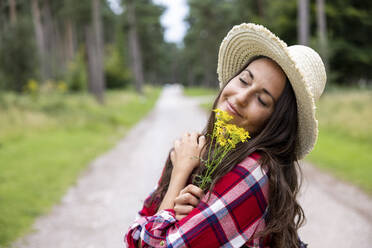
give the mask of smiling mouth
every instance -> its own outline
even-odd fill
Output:
[[[231,105],[229,101],[227,101],[227,104],[229,112],[230,112],[237,116],[242,117],[240,113],[234,108],[232,104]]]

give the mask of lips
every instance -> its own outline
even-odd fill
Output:
[[[242,116],[236,109],[228,100],[227,103],[227,107],[229,111],[230,112],[237,116],[242,117]]]

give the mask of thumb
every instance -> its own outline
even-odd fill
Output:
[[[202,136],[199,136],[198,141],[199,146],[202,147],[205,145],[206,141],[206,139],[204,135],[200,135]]]
[[[172,164],[174,164],[175,158],[175,152],[173,149],[170,154],[170,156]]]

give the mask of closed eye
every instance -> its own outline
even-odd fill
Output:
[[[248,83],[241,78],[239,78],[239,79],[243,84],[248,85]]]
[[[264,103],[260,97],[257,97],[259,101],[262,105],[267,106],[267,104],[265,102]]]
[[[264,106],[267,106],[267,104],[263,101],[262,100],[260,97],[257,97],[258,101]],[[244,83],[242,84],[247,85],[249,84],[241,78],[238,79],[242,82],[240,83]]]

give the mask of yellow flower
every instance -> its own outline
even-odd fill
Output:
[[[63,93],[67,91],[67,84],[63,81],[59,81],[57,85],[58,92],[59,91]]]
[[[223,147],[227,145],[231,145],[231,148],[235,148],[236,144],[240,142],[245,142],[246,140],[249,136],[248,132],[243,128],[239,128],[234,124],[225,123],[227,122],[233,118],[233,117],[226,112],[219,109],[215,109],[214,112],[216,112],[216,117],[214,135],[218,144]]]
[[[219,141],[219,145],[223,147],[226,145],[226,140],[222,139],[220,140]]]
[[[232,146],[230,147],[235,148],[236,143],[232,140],[230,139],[229,138],[228,143]]]
[[[38,84],[36,80],[32,79],[28,80],[26,88],[28,91],[32,93],[37,91],[38,89]]]
[[[231,120],[232,118],[233,120],[233,116],[229,115],[227,112],[217,108],[212,111],[216,112],[216,119],[219,120],[224,121],[222,122],[227,122]]]
[[[233,124],[228,123],[233,117],[226,112],[219,109],[212,110],[216,113],[216,118],[212,135],[212,144],[214,137],[219,147],[215,145],[215,150],[210,160],[210,155],[208,152],[208,158],[205,165],[207,169],[203,175],[198,175],[196,179],[196,183],[204,190],[211,181],[211,176],[217,167],[218,165],[230,150],[235,148],[239,142],[244,142],[250,137],[248,132],[243,128],[237,126]]]

